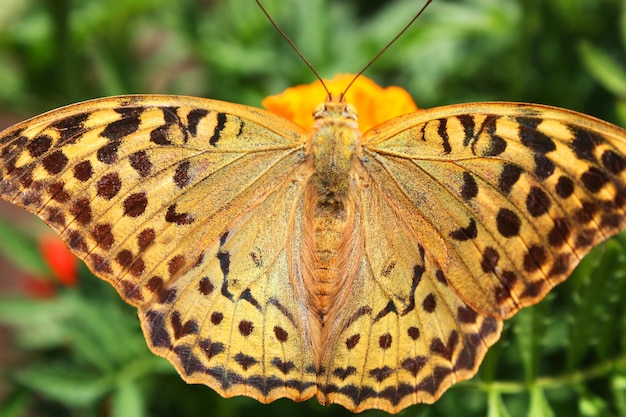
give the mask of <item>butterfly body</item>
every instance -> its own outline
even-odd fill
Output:
[[[360,134],[351,108],[338,100],[329,100],[311,132],[266,111],[230,103],[180,96],[124,96],[79,103],[30,119],[0,133],[0,192],[3,198],[27,209],[47,221],[98,276],[110,282],[125,300],[137,307],[149,347],[172,362],[185,381],[209,385],[223,396],[248,395],[266,403],[285,396],[299,401],[315,396],[324,404],[339,403],[356,412],[373,407],[395,412],[414,403],[436,401],[452,383],[473,377],[488,348],[499,339],[503,319],[540,300],[555,285],[567,278],[580,259],[594,246],[626,226],[626,131],[583,114],[545,106],[514,103],[475,103],[418,111],[389,121]]]
[[[308,149],[312,171],[305,186],[305,195],[303,221],[303,235],[309,237],[304,240],[303,251],[299,254],[303,268],[303,279],[308,292],[306,296],[317,336],[313,338],[317,364],[321,363],[325,345],[329,335],[328,331],[345,302],[346,288],[350,288],[356,271],[356,265],[350,260],[359,258],[362,251],[362,245],[360,239],[354,239],[355,217],[359,179],[352,174],[359,163],[357,153],[361,137],[357,122],[357,116],[353,109],[349,109],[345,101],[337,96],[329,99],[314,115],[315,123],[309,137]]]

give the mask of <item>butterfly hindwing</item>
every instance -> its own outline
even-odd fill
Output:
[[[203,253],[197,263],[174,281],[164,286],[165,300],[140,307],[143,327],[153,350],[173,362],[185,380],[210,386],[225,396],[248,395],[266,403],[285,396],[298,400],[309,398],[315,392],[316,374],[306,320],[294,300],[303,300],[297,285],[291,285],[289,257],[292,217],[297,215],[298,202],[302,200],[302,185],[296,181],[275,179],[280,182],[277,188],[266,184],[264,188],[270,187],[275,190],[229,226],[222,236]],[[206,247],[199,240],[197,246]],[[204,227],[212,227],[209,221]]]

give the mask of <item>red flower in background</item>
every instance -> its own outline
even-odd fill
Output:
[[[70,287],[76,286],[78,280],[77,270],[78,264],[77,258],[71,254],[65,245],[57,235],[44,235],[38,242],[39,249],[44,260],[53,273],[56,280],[63,285]]]
[[[23,282],[23,290],[30,296],[34,298],[49,298],[55,295],[59,284],[69,287],[74,287],[78,282],[78,260],[67,248],[60,238],[55,235],[43,235],[37,242],[38,249],[44,261],[52,273],[48,276],[43,275],[39,276],[26,276]]]
[[[24,276],[21,281],[21,288],[23,292],[27,295],[32,298],[39,299],[45,299],[52,298],[56,293],[56,288],[51,281],[46,278],[37,278],[30,276]]]

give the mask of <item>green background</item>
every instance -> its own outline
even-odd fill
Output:
[[[209,1],[135,0],[3,0],[0,9],[0,127],[66,104],[100,96],[135,93],[170,93],[194,95],[259,106],[261,98],[315,77],[279,36],[252,0]],[[82,268],[80,285],[73,289],[61,288],[55,297],[43,300],[24,297],[15,284],[24,273],[46,274],[35,245],[42,223],[3,204],[0,208],[0,248],[6,260],[24,272],[12,273],[9,264],[0,265],[0,323],[5,324],[0,336],[0,416],[237,416],[262,415],[341,416],[351,414],[339,406],[322,407],[314,401],[297,404],[285,399],[266,406],[247,398],[222,399],[208,387],[184,385],[167,362],[148,353],[133,309],[123,304],[112,289]],[[486,100],[524,101],[548,104],[584,112],[626,127],[626,0],[435,0],[413,27],[365,73],[382,85],[399,85],[407,89],[420,107]],[[572,278],[552,292],[543,303],[523,311],[506,323],[502,341],[492,348],[475,379],[452,387],[435,405],[409,407],[402,416],[626,416],[626,237],[622,236],[601,246],[585,259]],[[324,77],[360,70],[422,5],[422,1],[265,0],[266,8]],[[385,415],[373,410],[364,416]]]

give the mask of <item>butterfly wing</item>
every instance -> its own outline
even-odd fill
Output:
[[[395,412],[415,402],[434,402],[453,382],[470,378],[476,371],[488,347],[498,339],[502,321],[522,308],[540,301],[552,287],[566,279],[580,260],[593,246],[625,228],[626,176],[626,131],[583,114],[544,106],[509,103],[480,103],[437,108],[397,118],[365,133],[361,160],[365,185],[359,195],[360,219],[365,250],[356,282],[364,293],[363,302],[349,306],[353,318],[339,331],[332,356],[328,358],[325,391],[328,399],[358,410],[373,407]]]
[[[582,257],[595,245],[620,231],[626,223],[624,212],[626,193],[624,170],[626,166],[626,131],[586,115],[546,106],[511,103],[476,103],[434,109],[399,119],[365,135],[365,166],[375,182],[393,179],[398,185],[411,212],[398,205],[397,210],[404,215],[416,216],[430,227],[426,231],[412,230],[444,271],[448,281],[458,294],[477,311],[498,318],[510,318],[519,308],[539,302],[552,287],[567,278]]]
[[[151,349],[172,362],[186,381],[207,384],[224,396],[245,394],[266,402],[285,396],[302,400],[315,394],[315,372],[306,330],[293,299],[297,297],[289,283],[287,248],[293,214],[302,200],[303,187],[298,172],[304,157],[304,134],[299,127],[262,110],[211,100],[172,96],[127,96],[92,101],[56,110],[20,124],[2,133],[0,144],[2,171],[0,186],[2,197],[35,213],[56,229],[68,245],[97,275],[110,282],[125,300],[138,307],[143,329]]]
[[[184,97],[134,96],[98,100],[68,107],[34,118],[2,133],[0,143],[2,197],[24,207],[46,220],[96,273],[113,284],[125,300],[139,307],[142,325],[152,351],[172,361],[186,381],[208,384],[224,396],[244,394],[266,402],[282,397],[304,400],[317,392],[321,402],[338,402],[355,411],[376,407],[393,412],[416,402],[434,402],[453,382],[473,376],[488,347],[498,339],[502,321],[523,306],[538,302],[552,286],[565,279],[589,248],[623,228],[625,131],[587,116],[543,106],[493,103],[454,106],[424,111],[393,120],[365,134],[358,196],[354,235],[363,241],[363,255],[346,304],[336,318],[320,369],[314,363],[299,265],[303,218],[303,185],[308,174],[304,162],[304,133],[294,125],[259,110],[222,102]]]

